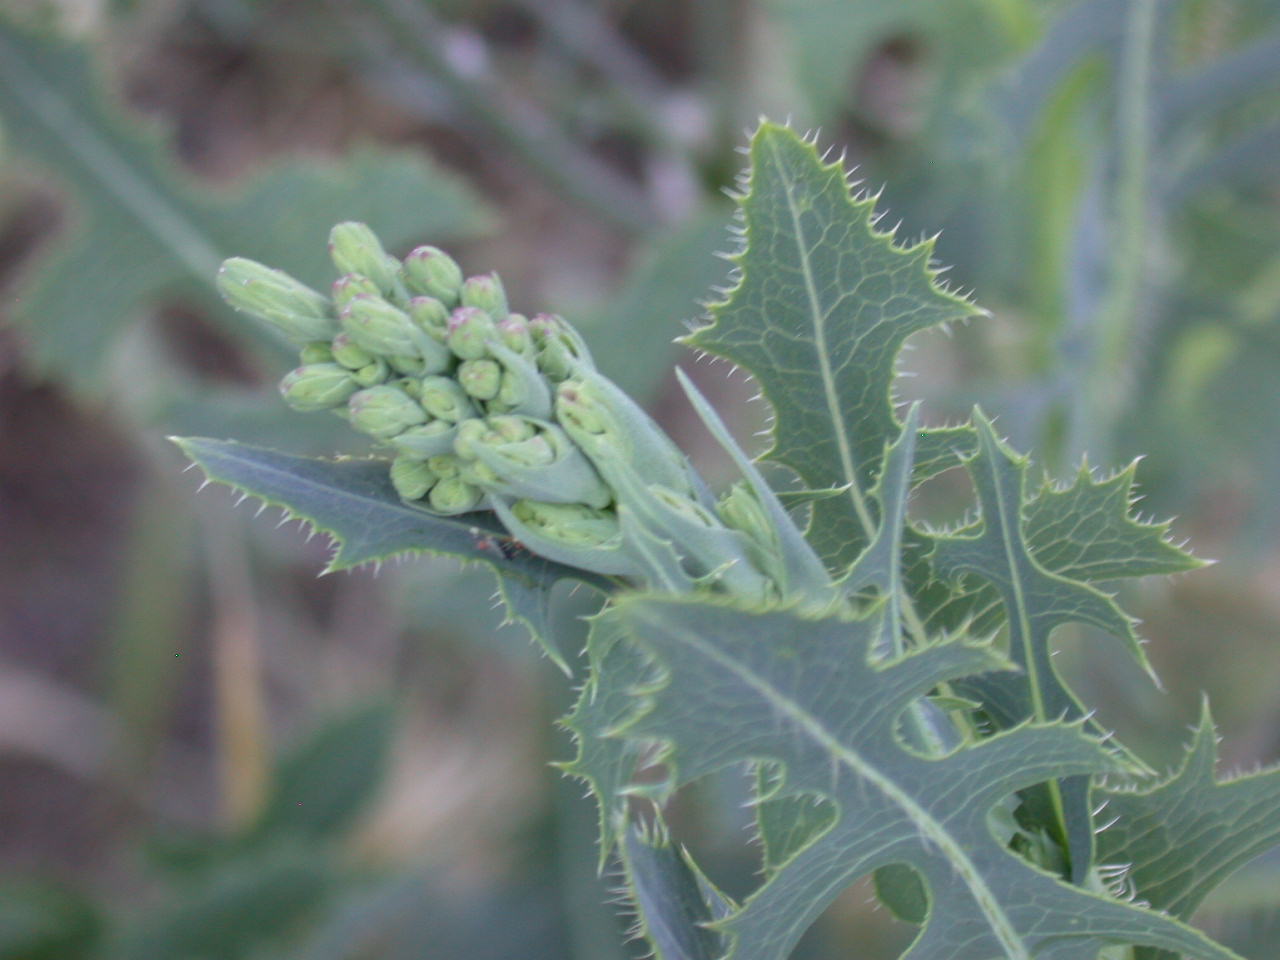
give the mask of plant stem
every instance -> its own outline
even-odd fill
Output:
[[[651,206],[641,189],[583,150],[576,147],[540,112],[527,102],[515,102],[508,92],[489,77],[461,69],[445,47],[446,26],[425,7],[410,0],[374,0],[366,6],[348,8],[371,14],[381,22],[379,41],[398,50],[431,75],[443,86],[465,115],[514,152],[559,191],[615,225],[635,234],[657,225]]]
[[[1111,443],[1114,427],[1129,392],[1127,364],[1139,316],[1146,278],[1149,207],[1148,169],[1150,148],[1152,56],[1158,0],[1130,0],[1121,68],[1117,109],[1118,163],[1113,211],[1113,226],[1116,239],[1112,260],[1114,266],[1108,298],[1099,314],[1095,332],[1093,361],[1083,386],[1083,394],[1073,406],[1074,417],[1069,436],[1072,458],[1089,447],[1102,456]]]

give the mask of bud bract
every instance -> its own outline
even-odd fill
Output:
[[[341,313],[342,327],[358,344],[372,353],[386,356],[419,354],[418,345],[426,341],[433,347],[439,346],[417,327],[405,312],[381,298],[362,294],[353,298]]]
[[[495,397],[491,398],[487,409],[495,413],[513,413],[544,420],[551,416],[553,406],[549,381],[540,372],[533,360],[510,349],[500,342],[490,343],[490,351],[502,366],[501,382]]]
[[[382,292],[378,285],[367,277],[357,274],[347,274],[334,281],[331,288],[333,302],[339,311],[346,307],[355,296],[364,295],[378,297],[382,297]]]
[[[508,304],[504,288],[496,273],[492,272],[468,278],[463,284],[460,295],[461,306],[473,307],[486,311],[495,322],[505,319],[508,314]]]
[[[531,421],[525,417],[505,415],[498,415],[487,418],[487,424],[490,430],[504,441],[515,442],[527,439],[535,435],[536,429]]]
[[[579,546],[601,546],[617,539],[619,535],[618,519],[611,511],[595,509],[579,504],[552,503],[523,499],[512,504],[512,513],[524,523],[542,535],[568,545]]]
[[[405,285],[411,294],[435,298],[450,309],[457,304],[463,283],[463,273],[457,263],[445,252],[433,246],[418,246],[406,256],[402,270]]]
[[[457,381],[468,395],[479,400],[491,400],[498,394],[503,378],[502,368],[495,360],[487,359],[464,360],[459,366],[455,374]]]
[[[402,290],[398,276],[400,265],[399,261],[387,254],[374,232],[366,224],[355,222],[345,222],[335,226],[330,233],[329,250],[334,264],[340,274],[357,274],[371,281],[383,295],[391,296]]]
[[[421,500],[436,482],[438,478],[423,461],[403,456],[393,459],[390,469],[390,477],[393,485],[399,495],[406,500]]]
[[[411,427],[390,438],[390,443],[402,454],[419,460],[426,461],[433,457],[453,452],[457,428],[456,424],[440,420],[433,420],[422,425]]]
[[[300,352],[300,358],[303,364],[324,363],[333,362],[334,358],[331,345],[328,341],[313,341],[305,345]]]
[[[343,405],[358,388],[349,371],[339,365],[331,363],[316,363],[302,366],[292,371],[283,378],[280,384],[280,391],[287,404],[295,410],[310,412],[330,409]]]
[[[421,380],[421,402],[426,410],[435,418],[453,422],[476,416],[476,406],[455,379],[442,376],[429,376]]]
[[[217,277],[217,288],[225,300],[235,309],[251,314],[268,323],[293,342],[300,343],[329,339],[336,331],[332,308],[326,298],[282,271],[269,268],[245,258],[230,258],[222,264]]]
[[[488,429],[469,444],[469,453],[490,468],[497,479],[497,491],[506,496],[546,502],[583,504],[595,508],[603,508],[613,500],[613,494],[587,459],[564,432],[554,424],[528,419],[531,436],[516,440],[507,439],[495,429]]]
[[[448,325],[447,342],[449,347],[456,356],[463,360],[484,358],[490,355],[489,344],[497,340],[497,333],[494,321],[485,311],[474,307],[460,307],[451,314]]]
[[[427,422],[428,416],[419,404],[397,387],[388,385],[380,385],[353,393],[348,402],[349,419],[353,426],[362,432],[381,439],[391,438],[409,428]]]

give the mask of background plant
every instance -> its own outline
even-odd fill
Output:
[[[824,141],[847,145],[907,237],[944,226],[937,253],[958,287],[979,289],[996,319],[957,330],[955,341],[920,338],[910,388],[931,393],[928,411],[962,416],[975,398],[1020,445],[1042,451],[1067,478],[1074,460],[1062,397],[1082,363],[1108,279],[1097,264],[1129,261],[1105,248],[1133,231],[1112,230],[1120,149],[1112,118],[1125,83],[1123,4],[707,5],[694,23],[678,9],[553,4],[430,7],[436,29],[405,18],[415,5],[308,7],[306,11],[222,3],[113,6],[111,19],[72,24],[99,67],[176,133],[152,139],[151,155],[174,154],[203,177],[250,169],[283,144],[334,149],[355,131],[384,144],[421,145],[484,188],[490,216],[502,216],[503,231],[457,250],[466,262],[500,267],[523,301],[557,305],[581,324],[601,365],[635,396],[645,396],[667,365],[664,345],[725,266],[709,254],[725,246],[719,189],[741,162],[733,148],[760,110],[823,124]],[[208,825],[208,813],[172,791],[105,805],[104,783],[150,783],[138,771],[159,769],[161,783],[203,784],[223,756],[221,796],[233,820],[251,820],[262,792],[266,730],[306,725],[327,703],[394,688],[417,703],[439,687],[472,692],[435,703],[488,719],[485,730],[538,728],[562,707],[538,705],[519,642],[494,645],[480,577],[388,568],[377,582],[359,575],[311,583],[324,550],[297,555],[293,536],[237,532],[222,517],[197,531],[185,520],[189,498],[165,485],[174,461],[150,468],[151,448],[128,438],[169,432],[224,435],[287,447],[297,452],[333,450],[343,433],[283,410],[266,396],[283,356],[232,317],[166,280],[148,310],[127,310],[162,336],[127,334],[93,356],[109,376],[98,396],[32,379],[37,327],[81,326],[89,343],[98,318],[77,300],[22,320],[29,293],[8,306],[5,646],[13,703],[37,703],[5,763],[17,807],[13,865],[38,864],[91,891],[162,888],[133,868],[133,828],[174,812]],[[1266,154],[1276,81],[1267,52],[1271,13],[1266,3],[1156,3],[1148,103],[1154,115],[1177,90],[1191,107],[1155,132],[1143,156],[1152,220],[1128,394],[1107,467],[1145,450],[1144,509],[1184,516],[1200,553],[1230,561],[1176,584],[1125,588],[1172,696],[1111,695],[1108,647],[1067,644],[1060,661],[1087,651],[1094,667],[1075,684],[1129,742],[1173,764],[1181,739],[1159,733],[1194,720],[1196,693],[1207,686],[1217,702],[1229,766],[1271,757],[1268,683],[1275,615],[1268,602],[1267,279],[1276,246]],[[512,809],[529,825],[520,842],[499,847],[453,822],[448,834],[509,883],[480,884],[548,938],[549,955],[564,956],[566,930],[591,957],[615,940],[609,915],[562,912],[553,897],[520,909],[522,878],[539,877],[538,890],[575,889],[592,871],[550,883],[556,864],[586,862],[578,816],[550,818],[557,780],[488,744]],[[21,105],[3,103],[9,176],[8,263],[42,276],[41,255],[77,221],[70,196],[98,198],[99,163],[74,165],[64,146],[30,134]],[[515,87],[537,102],[557,144],[639,191],[679,227],[602,227],[589,202],[555,182],[556,169],[582,170],[526,157],[539,138],[512,139],[464,91],[483,89],[481,100],[508,105]],[[303,273],[319,229],[348,216],[376,222],[395,253],[417,242],[455,243],[443,226],[430,229],[423,210],[397,238],[389,216],[411,208],[403,183],[384,212],[335,205],[269,254],[267,230],[286,222],[241,206],[239,234],[207,228],[210,262],[236,251]],[[207,662],[242,692],[247,683],[243,639],[264,634],[263,650],[292,650],[289,636],[352,634],[330,618],[357,617],[363,637],[268,661],[267,725],[261,699],[204,695]],[[685,834],[734,872],[738,828],[687,796],[679,808]],[[1235,888],[1245,911],[1230,935],[1268,944],[1264,872]],[[133,220],[114,211],[89,255],[43,274],[61,280],[94,267],[93,254],[122,253]],[[401,711],[399,727],[456,752],[467,738],[440,715]],[[826,936],[857,935],[870,951],[877,922],[858,902],[831,913]],[[102,731],[98,702],[121,721],[119,751],[101,738],[37,735],[67,723]],[[98,135],[137,120],[94,119],[82,82],[55,88]],[[378,875],[399,860],[376,855],[378,830],[363,827],[354,862]],[[413,832],[460,808],[443,801],[398,821],[399,851]],[[433,610],[430,630],[405,628],[395,596]],[[409,794],[404,752],[375,824]],[[665,421],[714,477],[721,468],[675,421]],[[1202,651],[1203,637],[1233,636],[1239,659]],[[741,408],[703,371],[701,387],[729,414]],[[732,77],[749,52],[775,68]],[[946,488],[916,502],[946,518]],[[564,756],[563,744],[529,745],[530,756]],[[167,242],[127,262],[162,264]],[[336,189],[343,202],[370,203],[371,192]],[[494,70],[459,70],[487,50]],[[1164,184],[1202,169],[1166,201]],[[49,743],[85,743],[84,753],[50,752]],[[453,54],[443,62],[417,50],[420,41]],[[27,33],[15,41],[29,61],[37,48]],[[150,162],[127,154],[125,166],[139,174]]]

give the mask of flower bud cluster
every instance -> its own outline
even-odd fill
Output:
[[[299,411],[333,410],[394,454],[389,478],[401,497],[437,514],[454,515],[482,509],[495,510],[513,536],[536,554],[601,573],[629,576],[683,590],[710,585],[755,597],[770,594],[753,531],[735,528],[734,518],[745,513],[740,495],[730,511],[719,511],[683,455],[640,407],[597,371],[581,336],[558,315],[512,313],[501,281],[494,272],[466,278],[455,260],[436,247],[418,246],[401,261],[387,253],[365,224],[343,223],[333,229],[329,249],[339,275],[328,298],[282,273],[244,259],[227,260],[219,276],[219,289],[233,306],[262,318],[300,346],[301,364],[279,384],[285,402]]]

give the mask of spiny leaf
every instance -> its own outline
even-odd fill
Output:
[[[1135,898],[1182,919],[1188,919],[1210,891],[1251,859],[1280,844],[1280,768],[1220,781],[1216,776],[1217,751],[1214,725],[1206,703],[1199,723],[1180,769],[1161,783],[1145,789],[1099,791],[1105,803],[1101,818],[1115,821],[1098,835],[1099,862],[1127,866],[1122,883]],[[1168,953],[1152,953],[1141,960],[1168,960]]]
[[[662,822],[658,820],[653,827],[646,829],[633,825],[628,831],[622,849],[630,889],[635,899],[641,929],[654,951],[654,960],[718,960],[726,949],[722,937],[706,925],[730,914],[735,906],[708,881],[684,850],[672,843]]]
[[[878,471],[883,450],[901,431],[890,400],[895,360],[906,338],[914,332],[981,314],[977,307],[940,287],[931,262],[932,240],[907,247],[897,245],[891,233],[878,231],[874,198],[854,199],[840,163],[824,163],[813,146],[788,129],[765,122],[753,137],[748,191],[741,201],[748,245],[733,258],[741,270],[740,280],[724,302],[711,307],[712,322],[684,339],[687,345],[727,359],[754,375],[774,409],[773,446],[765,456],[793,468],[808,488],[824,489],[847,486],[846,496],[815,500],[808,537],[832,569],[844,572],[876,527],[865,497]],[[954,462],[954,448],[972,446],[972,435],[964,428],[925,431],[920,434],[917,471],[926,475]]]
[[[1025,674],[1025,681],[1010,683],[1006,677],[972,686],[989,712],[1001,726],[1011,726],[1029,718],[1042,722],[1058,718],[1079,718],[1086,713],[1054,669],[1049,640],[1053,629],[1068,622],[1085,622],[1125,639],[1137,660],[1146,667],[1131,621],[1111,598],[1087,584],[1048,572],[1038,563],[1027,545],[1022,510],[1027,462],[999,441],[989,420],[975,412],[979,451],[965,459],[981,505],[982,525],[980,534],[938,538],[934,550],[934,565],[942,576],[954,580],[967,573],[987,581],[1000,594],[1009,628],[1010,657]],[[1065,779],[1049,785],[1043,801],[1049,826],[1069,852],[1073,878],[1079,882],[1089,872],[1094,842],[1086,779]]]
[[[879,626],[874,619],[806,619],[788,611],[754,612],[711,601],[634,596],[616,602],[634,641],[652,655],[661,673],[632,693],[638,703],[633,720],[616,735],[664,745],[660,759],[671,773],[666,790],[727,766],[764,761],[784,770],[776,785],[780,795],[823,795],[838,811],[830,828],[791,856],[734,913],[710,926],[730,938],[732,960],[783,960],[807,927],[850,882],[884,865],[905,863],[922,876],[931,905],[925,927],[905,955],[910,960],[1095,960],[1099,950],[1111,944],[1143,944],[1181,951],[1194,960],[1227,960],[1235,955],[1173,919],[1067,885],[1026,863],[1002,845],[988,824],[993,808],[1014,793],[1056,776],[1101,774],[1124,765],[1074,723],[1027,724],[935,759],[905,749],[895,730],[903,709],[941,683],[1008,665],[991,647],[954,640],[940,642],[891,661],[872,661]]]
[[[0,122],[19,157],[69,191],[73,200],[67,225],[16,293],[17,319],[25,324],[35,361],[47,371],[84,391],[99,386],[104,362],[119,333],[162,297],[178,291],[209,307],[210,316],[227,317],[211,286],[219,262],[233,252],[284,268],[312,285],[324,287],[331,278],[323,244],[315,241],[334,222],[350,219],[376,221],[386,242],[396,246],[412,239],[474,233],[490,219],[483,203],[459,181],[410,154],[358,150],[343,162],[292,161],[231,189],[199,184],[175,165],[156,136],[99,95],[104,82],[81,46],[17,29],[0,17]]]
[[[522,621],[551,658],[568,672],[562,656],[551,640],[548,619],[550,590],[559,579],[570,578],[608,590],[612,583],[595,574],[555,563],[518,548],[503,552],[501,545],[510,540],[492,513],[480,512],[454,517],[439,517],[405,503],[390,484],[386,460],[333,460],[301,457],[232,442],[200,438],[175,438],[175,442],[209,479],[227,485],[331,536],[336,548],[325,572],[338,571],[403,555],[436,553],[487,566],[495,575],[509,615]]]

